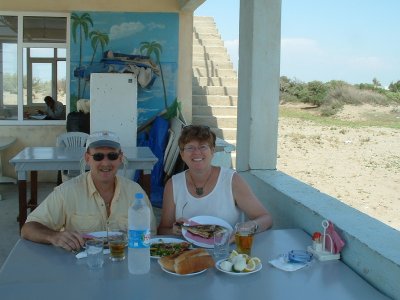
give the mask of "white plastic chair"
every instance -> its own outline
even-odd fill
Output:
[[[84,147],[87,139],[89,136],[89,134],[82,132],[68,132],[62,134],[57,137],[56,144],[57,147]],[[65,181],[80,174],[80,171],[76,170],[62,170],[64,171],[59,171],[58,174],[57,184],[60,184]]]

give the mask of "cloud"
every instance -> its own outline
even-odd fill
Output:
[[[145,26],[140,22],[131,22],[127,23],[123,23],[118,25],[113,25],[110,29],[110,35],[109,33],[110,40],[120,39],[125,37],[130,36],[144,30]]]
[[[159,24],[152,22],[146,25],[149,30],[152,31],[150,30],[161,29],[165,29],[166,25],[165,27],[165,24]]]
[[[321,48],[316,40],[305,38],[283,38],[281,41],[281,46],[282,56],[286,56],[288,57],[295,56],[310,57],[314,58],[323,56],[325,51]]]

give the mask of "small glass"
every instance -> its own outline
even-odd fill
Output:
[[[231,234],[231,230],[224,228],[226,229],[214,233],[214,257],[217,261],[222,259],[226,259],[229,255],[229,247]]]
[[[244,222],[242,223],[237,223],[235,226],[235,241],[237,249],[237,252],[243,254],[251,255],[251,251],[255,232],[256,232],[256,223],[254,222]]]
[[[107,240],[110,251],[110,254],[109,258],[113,261],[120,261],[124,260],[126,256],[125,253],[125,249],[127,245],[127,233],[126,229],[122,229],[121,227],[113,225],[109,225],[107,228]]]
[[[104,242],[101,240],[96,239],[92,239],[87,241],[86,241],[85,245],[87,257],[87,264],[90,269],[98,269],[102,268],[104,262],[103,251]]]

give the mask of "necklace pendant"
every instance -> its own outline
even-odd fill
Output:
[[[195,187],[196,191],[195,191],[198,196],[199,196],[203,195],[204,191],[203,192],[203,187]]]

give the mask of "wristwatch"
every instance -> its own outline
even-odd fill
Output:
[[[259,228],[259,227],[258,223],[254,220],[251,221],[255,224],[255,229],[254,233],[258,233],[257,232]]]

